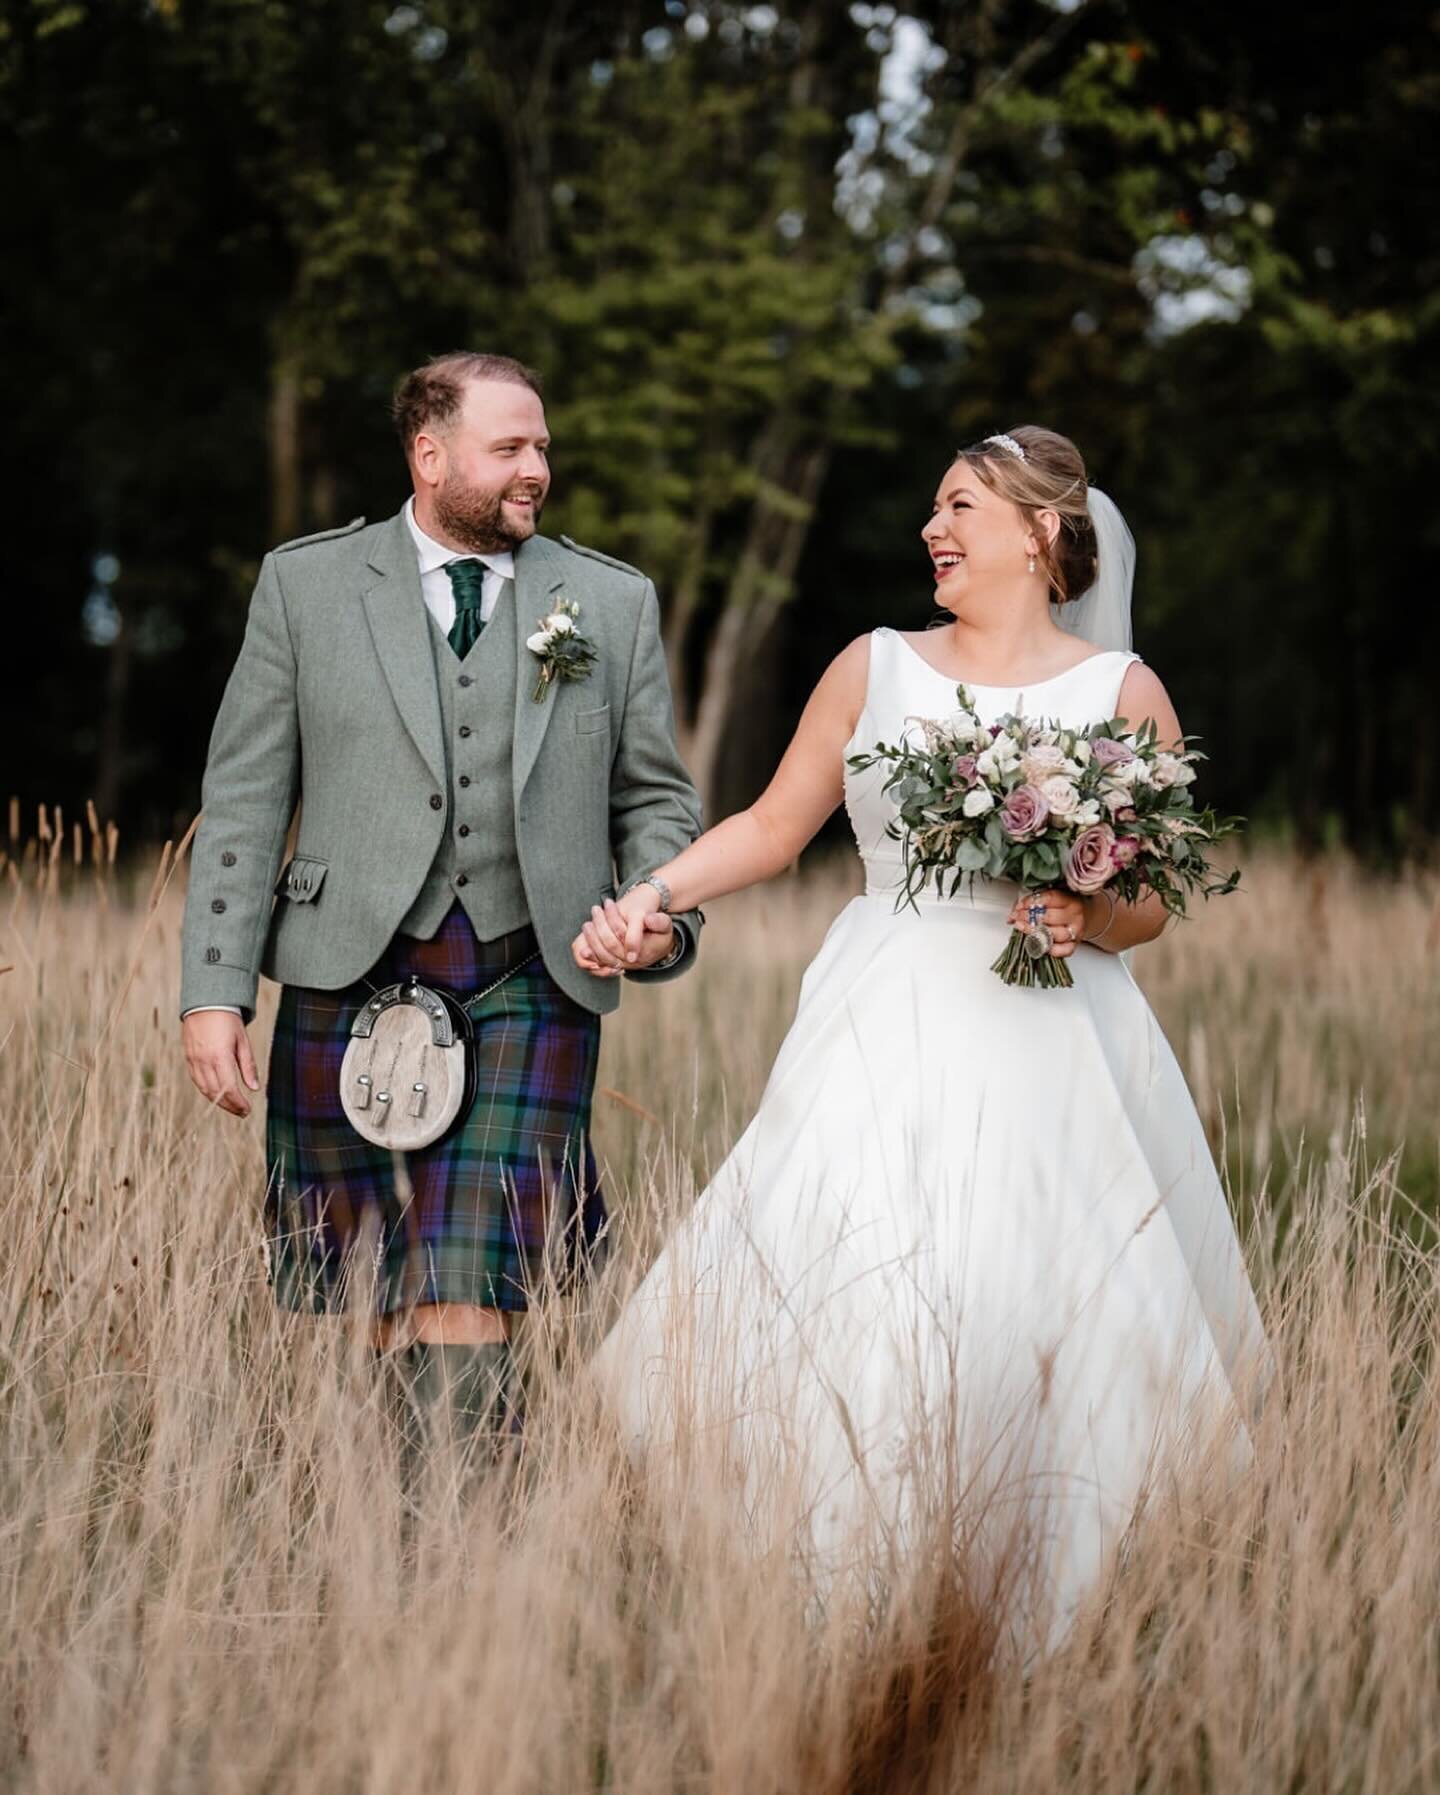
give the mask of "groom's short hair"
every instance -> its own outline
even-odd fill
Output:
[[[456,350],[434,357],[399,381],[392,400],[392,416],[407,460],[417,434],[428,427],[453,423],[463,406],[465,385],[469,382],[490,380],[525,386],[543,398],[540,375],[514,358],[501,355]]]

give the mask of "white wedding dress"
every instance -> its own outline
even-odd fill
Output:
[[[1226,1436],[1241,1463],[1250,1449],[1236,1398],[1265,1363],[1265,1339],[1222,1190],[1184,1078],[1147,1003],[1120,957],[1084,946],[1070,960],[1074,989],[1007,988],[992,971],[1016,888],[977,881],[972,893],[896,908],[902,864],[881,768],[846,776],[846,805],[864,864],[867,889],[838,915],[802,982],[799,1005],[752,1123],[626,1305],[595,1360],[631,1446],[679,1465],[705,1443],[722,1443],[742,1524],[759,1550],[781,1544],[802,1553],[823,1590],[878,1542],[892,1556],[942,1521],[983,1565],[1023,1550],[1026,1566],[1007,1575],[1003,1630],[1024,1657],[1054,1646],[1109,1563],[1144,1492],[1198,1439]],[[954,713],[956,688],[893,630],[873,633],[866,703],[846,754],[901,739],[913,717]],[[1029,690],[970,687],[987,721],[1017,709],[1079,725],[1112,717],[1132,654],[1103,651]]]

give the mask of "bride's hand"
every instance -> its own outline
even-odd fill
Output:
[[[1051,935],[1050,957],[1061,959],[1069,957],[1084,940],[1086,932],[1086,914],[1082,898],[1065,890],[1049,889],[1026,894],[1015,903],[1008,919],[1011,925],[1027,933],[1033,932],[1030,913],[1033,906],[1043,907],[1041,920]]]
[[[660,897],[652,886],[642,885],[634,888],[619,900],[607,900],[603,906],[593,906],[590,918],[572,944],[572,953],[577,965],[583,970],[601,976],[616,976],[629,968],[639,968],[647,958],[646,935],[650,931],[669,933],[668,919],[650,920],[659,917]]]

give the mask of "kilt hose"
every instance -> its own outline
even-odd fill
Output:
[[[606,1214],[588,1136],[599,1043],[599,1018],[561,991],[538,958],[474,1007],[477,1095],[445,1138],[404,1155],[368,1144],[348,1124],[339,1099],[339,1072],[355,1014],[373,992],[409,976],[465,996],[484,988],[537,949],[530,927],[482,944],[458,904],[429,941],[398,935],[370,972],[343,991],[284,986],[272,1042],[267,1081],[267,1221],[273,1291],[282,1308],[320,1313],[335,1310],[373,1278],[377,1314],[443,1301],[521,1311],[544,1279],[566,1285],[595,1258]]]

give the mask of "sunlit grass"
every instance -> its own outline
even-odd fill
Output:
[[[263,1130],[208,1111],[186,1081],[175,1022],[180,894],[172,882],[148,909],[155,863],[127,872],[70,825],[9,863],[0,931],[0,1248],[4,1685],[0,1692],[0,1785],[9,1790],[581,1790],[1406,1790],[1440,1786],[1439,1469],[1431,1368],[1440,1315],[1429,1214],[1437,1199],[1440,880],[1420,875],[1379,885],[1344,861],[1259,860],[1236,895],[1135,957],[1231,1178],[1280,1367],[1250,1475],[1228,1491],[1205,1481],[1147,1512],[1120,1572],[1061,1654],[1025,1676],[986,1662],[987,1629],[942,1555],[921,1560],[886,1599],[814,1613],[800,1582],[746,1556],[701,1477],[683,1499],[628,1467],[585,1375],[585,1352],[609,1308],[749,1115],[792,1011],[802,969],[851,886],[839,864],[714,906],[698,972],[660,990],[633,991],[606,1032],[596,1124],[619,1240],[606,1285],[577,1309],[555,1305],[530,1324],[531,1423],[519,1468],[460,1503],[442,1466],[411,1513],[359,1329],[278,1317],[268,1298],[258,1224]],[[267,1041],[273,990],[254,1033]]]

